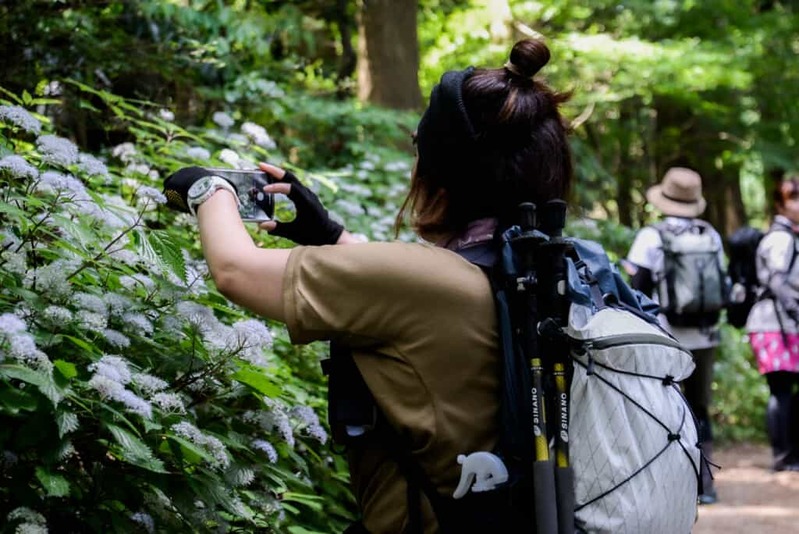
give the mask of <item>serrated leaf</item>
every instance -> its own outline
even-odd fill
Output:
[[[69,495],[70,491],[70,484],[63,476],[51,473],[41,467],[37,467],[35,472],[37,478],[47,493],[48,496],[53,497],[64,497]]]
[[[120,448],[120,459],[126,462],[148,470],[159,473],[168,473],[162,461],[154,456],[152,450],[141,439],[129,432],[115,425],[106,425]]]
[[[271,398],[279,397],[280,393],[280,388],[275,384],[265,375],[263,371],[256,370],[248,367],[242,367],[233,374],[232,378],[262,394]]]
[[[156,252],[147,236],[143,231],[140,230],[135,233],[136,237],[135,241],[134,241],[137,246],[137,252],[143,259],[146,264],[156,265],[161,269],[166,269],[166,264]]]
[[[38,386],[41,393],[51,401],[53,405],[57,405],[63,398],[63,394],[61,389],[57,385],[54,381],[50,375],[43,385]]]
[[[72,412],[60,411],[56,413],[56,421],[59,432],[59,438],[77,429],[79,425],[78,416]]]
[[[186,267],[185,260],[182,254],[180,245],[165,231],[150,231],[147,237],[152,248],[161,259],[182,281],[187,282]]]

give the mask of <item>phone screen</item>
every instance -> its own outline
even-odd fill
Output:
[[[263,187],[270,183],[268,175],[262,171],[256,170],[212,169],[207,169],[214,174],[226,179],[236,188],[239,201],[239,213],[242,220],[248,222],[261,222],[271,220],[274,215],[274,195],[263,192]]]

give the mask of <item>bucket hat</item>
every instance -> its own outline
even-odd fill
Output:
[[[698,217],[705,211],[706,201],[702,195],[702,184],[700,174],[690,169],[679,167],[674,167],[669,169],[662,178],[661,183],[648,189],[646,193],[646,200],[665,215],[690,218]]]

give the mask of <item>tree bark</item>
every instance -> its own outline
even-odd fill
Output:
[[[395,109],[418,109],[422,107],[422,97],[418,81],[419,57],[417,30],[417,22],[418,0],[361,0],[359,7],[358,27],[359,31],[358,79],[358,97],[362,101]]]

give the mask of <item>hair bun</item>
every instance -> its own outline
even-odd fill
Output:
[[[550,58],[550,52],[548,48],[542,41],[531,39],[527,39],[516,42],[511,51],[509,61],[506,65],[506,69],[513,74],[522,77],[531,78],[542,68],[547,64]]]

